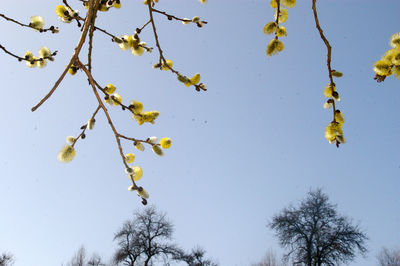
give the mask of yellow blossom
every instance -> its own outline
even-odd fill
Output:
[[[141,142],[135,142],[134,145],[136,149],[140,151],[144,151],[145,147],[144,146]]]
[[[115,1],[113,5],[113,7],[118,9],[122,6],[121,5],[120,1]]]
[[[341,141],[343,139],[344,141],[342,129],[340,124],[336,122],[331,122],[325,129],[325,137],[331,144],[335,142],[336,139],[337,141],[338,136],[342,136],[340,137]]]
[[[276,36],[281,37],[287,36],[287,33],[285,27],[281,26],[280,27],[276,29]]]
[[[149,197],[149,195],[147,191],[146,191],[143,187],[141,191],[139,190],[137,190],[138,197],[139,195],[141,198],[148,199]]]
[[[141,167],[137,166],[133,166],[135,167],[132,167],[133,171],[133,179],[135,182],[141,179],[143,175],[143,171]]]
[[[122,97],[117,93],[113,93],[115,94],[112,94],[111,98],[113,98],[112,103],[112,105],[116,106],[120,105],[121,102],[122,104]]]
[[[335,121],[341,125],[344,123],[344,117],[343,113],[339,110],[336,110],[334,115]]]
[[[263,31],[266,34],[271,34],[275,32],[277,25],[275,22],[270,22],[268,23],[264,26]]]
[[[116,89],[116,87],[112,84],[107,84],[105,88],[105,92],[109,95],[111,95]]]
[[[286,21],[288,17],[288,13],[287,9],[283,8],[281,8],[280,11],[278,21],[280,23],[282,23]],[[275,20],[277,17],[277,11],[276,9],[275,16]]]
[[[66,142],[69,144],[73,144],[75,142],[75,138],[72,136],[67,136],[66,138]]]
[[[65,16],[65,14],[67,11],[66,7],[62,5],[57,5],[55,11],[55,12],[60,18],[64,18]]]
[[[74,75],[78,72],[77,71],[79,68],[73,64],[72,64],[70,68],[68,69],[68,73],[72,75]]]
[[[336,87],[333,85],[328,84],[325,88],[323,93],[325,97],[330,98],[332,98],[332,93],[336,91]]]
[[[30,18],[30,22],[29,26],[37,30],[42,30],[44,25],[44,19],[40,16],[33,16],[31,17]]]
[[[201,74],[197,73],[190,79],[191,84],[195,85],[200,82],[200,75]]]
[[[200,3],[203,4],[207,3],[209,1],[207,0],[199,0]]]
[[[46,66],[47,65],[47,61],[45,59],[41,58],[40,58],[41,60],[36,61],[36,66],[40,68],[42,68]]]
[[[335,70],[332,70],[331,74],[333,75],[331,76],[338,77],[342,77],[343,75],[344,74],[340,72]]]
[[[398,33],[396,33],[392,35],[390,40],[390,44],[393,48],[398,47],[400,47],[400,32]]]
[[[48,47],[43,46],[43,47],[40,48],[39,53],[40,58],[46,58],[52,61],[55,60],[52,57],[51,51],[50,51]]]
[[[27,51],[24,56],[24,57],[27,61],[26,60],[26,65],[31,68],[35,67],[36,65],[36,63],[32,60],[35,60],[36,59],[30,51]]]
[[[121,50],[126,50],[132,47],[132,37],[127,35],[122,35],[120,39],[122,40],[122,42],[118,44]]]
[[[169,68],[172,68],[173,64],[172,60],[167,59],[161,66],[161,70],[167,71],[171,69]]]
[[[140,46],[135,47],[137,48],[132,48],[132,54],[136,56],[141,56],[144,52],[144,48]]]
[[[398,48],[394,49],[393,53],[393,57],[391,61],[393,65],[395,65],[399,66],[400,64],[400,45]]]
[[[272,8],[277,8],[278,5],[277,0],[271,0],[270,4]]]
[[[57,158],[60,162],[66,163],[72,161],[74,158],[76,154],[75,148],[69,145],[65,145],[59,152]]]
[[[289,8],[291,8],[295,6],[296,4],[296,0],[282,0],[282,4]]]
[[[400,66],[394,66],[393,68],[393,72],[396,78],[400,80]]]
[[[267,56],[270,56],[282,51],[283,51],[284,47],[283,43],[279,40],[275,39],[273,39],[268,43],[266,51]]]
[[[169,138],[165,137],[160,140],[160,144],[163,149],[167,149],[170,148],[171,144],[172,144],[172,140]]]
[[[130,103],[130,107],[131,111],[135,114],[139,114],[141,113],[143,109],[143,105],[142,103],[138,101],[132,100]]]
[[[374,63],[374,69],[375,73],[381,76],[390,76],[392,73],[391,62],[387,60],[383,59],[384,60],[380,60]]]
[[[94,128],[95,123],[95,119],[93,118],[89,120],[87,124],[88,129],[91,130]]]
[[[153,145],[152,148],[153,152],[157,155],[159,156],[163,156],[163,152],[159,145]]]
[[[135,157],[135,155],[131,153],[129,153],[125,155],[125,161],[128,163],[132,163],[134,161]]]

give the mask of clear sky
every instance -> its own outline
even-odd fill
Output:
[[[108,108],[120,133],[139,138],[153,136],[173,138],[173,145],[160,159],[148,149],[143,152],[136,151],[130,142],[124,142],[124,151],[136,153],[136,164],[143,168],[144,175],[140,183],[150,194],[149,202],[168,214],[175,227],[175,241],[186,250],[200,244],[222,266],[246,266],[261,259],[269,247],[282,254],[274,233],[266,227],[272,216],[288,205],[305,197],[310,188],[320,187],[338,207],[339,212],[352,218],[369,236],[367,258],[359,257],[349,265],[376,266],[376,255],[382,247],[400,248],[400,115],[400,81],[392,77],[379,84],[373,80],[372,66],[389,47],[389,36],[399,31],[400,0],[322,0],[317,3],[321,25],[333,48],[331,65],[345,75],[335,82],[343,100],[338,104],[346,118],[343,130],[348,142],[338,149],[324,139],[324,128],[332,119],[331,112],[322,108],[324,101],[323,88],[329,81],[326,68],[326,50],[315,27],[310,0],[298,0],[297,6],[289,10],[289,18],[285,25],[289,35],[283,39],[285,49],[281,54],[267,58],[264,50],[271,37],[263,34],[263,26],[274,18],[268,0],[210,0],[205,6],[194,0],[159,0],[158,8],[180,17],[199,16],[210,23],[201,29],[156,16],[160,41],[166,57],[172,59],[177,69],[190,76],[199,71],[209,91],[200,93],[185,87],[170,73],[150,68],[158,59],[157,51],[137,57],[121,50],[103,34],[95,32],[93,75],[102,84],[113,83],[126,102],[131,99],[142,101],[146,110],[157,110],[161,113],[155,125],[139,125],[118,108]],[[0,19],[1,44],[22,56],[28,49],[35,53],[43,45],[59,51],[56,60],[43,69],[29,69],[23,64],[1,52],[1,65],[3,101],[0,107],[2,119],[0,162],[0,252],[9,251],[16,256],[16,266],[54,266],[67,262],[81,244],[108,259],[114,251],[113,235],[124,221],[132,217],[133,211],[143,208],[137,195],[128,191],[129,181],[124,171],[114,138],[103,113],[98,115],[95,129],[87,133],[87,138],[76,145],[77,156],[70,164],[61,164],[56,159],[58,150],[64,145],[66,136],[78,134],[97,106],[96,101],[83,73],[67,76],[50,100],[34,113],[29,110],[52,86],[67,63],[81,33],[73,23],[67,25],[59,21],[54,12],[57,2],[48,0],[36,1],[3,1],[0,12],[22,21],[28,21],[31,15],[43,15],[47,26],[59,25],[60,34],[38,33]],[[99,14],[97,25],[117,35],[132,34],[134,29],[147,21],[148,12],[141,0],[122,1],[122,9]],[[150,46],[155,47],[152,33],[148,27],[140,36]],[[69,3],[84,12],[77,0]]]

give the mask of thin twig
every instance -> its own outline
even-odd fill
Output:
[[[94,7],[94,13],[91,20],[90,24],[89,35],[89,39],[88,58],[88,69],[91,73],[92,69],[92,58],[93,40],[93,36],[95,28],[94,29],[95,20],[97,16],[97,13],[99,5],[100,2],[98,1],[94,3],[92,4],[94,4],[93,9]]]
[[[141,31],[152,21],[150,20],[149,20],[140,28],[138,29]]]
[[[276,23],[276,27],[279,28],[279,23],[280,7],[280,0],[276,0],[277,4],[277,15],[275,23]],[[275,39],[278,40],[277,31],[275,31]]]
[[[327,64],[331,85],[334,85],[332,74],[331,63],[331,51],[332,49],[329,42],[323,33],[323,31],[321,27],[320,26],[317,13],[316,6],[316,0],[312,0],[312,7],[314,15],[316,26],[322,39],[325,44],[327,48]]]
[[[58,28],[54,26],[50,26],[49,28],[45,29],[38,29],[34,27],[33,27],[29,24],[25,24],[11,18],[4,15],[5,14],[0,14],[0,17],[2,17],[8,21],[10,21],[23,27],[26,27],[31,28],[40,32],[44,32],[51,31],[52,33],[56,33],[58,32]]]
[[[68,64],[61,75],[52,88],[44,97],[40,102],[30,109],[33,112],[39,108],[47,99],[49,99],[59,85],[61,83],[69,69],[74,62],[78,56],[86,39],[86,38],[88,31],[94,12],[93,8],[89,8],[84,25],[83,26],[83,30],[80,39],[70,60]],[[100,0],[90,0],[90,4],[94,1],[98,2]]]
[[[156,43],[157,48],[159,52],[160,57],[159,59],[159,63],[160,65],[165,64],[166,61],[163,55],[163,52],[160,45],[158,38],[156,27],[154,22],[153,13],[153,9],[151,5],[152,1],[147,1],[148,6],[149,10],[150,22],[151,22],[154,35]]]
[[[0,49],[1,49],[6,53],[12,56],[13,57],[18,59],[18,61],[23,61],[32,62],[43,61],[45,59],[51,59],[54,55],[55,57],[58,51],[53,52],[51,55],[52,56],[46,56],[42,58],[38,58],[29,60],[23,57],[21,57],[9,51],[3,46],[0,43]]]
[[[88,124],[85,124],[83,127],[82,132],[76,137],[71,145],[73,147],[80,138],[85,135],[85,131],[87,130],[88,126]],[[89,121],[94,120],[95,117],[98,112],[101,108],[100,104],[96,109],[95,112],[94,112],[89,120]]]
[[[182,75],[179,72],[168,65],[166,64],[166,60],[163,54],[158,38],[158,36],[154,20],[153,15],[153,8],[151,5],[152,1],[148,1],[149,14],[150,18],[150,22],[151,22],[154,35],[156,43],[156,46],[159,52],[159,65],[161,69],[161,66],[165,66],[169,68],[169,70],[178,76]],[[200,91],[201,90],[206,91],[206,89],[198,84],[193,85],[195,86],[196,91]]]
[[[161,11],[154,8],[152,8],[153,12],[155,12],[163,15],[167,17],[168,20],[170,20],[174,19],[178,21],[186,22],[190,22],[195,24],[199,23],[197,22],[198,23],[191,21],[193,20],[187,19],[183,19],[167,13],[165,11]],[[205,21],[201,21],[202,24],[207,24],[207,22]],[[277,0],[279,1],[281,0]]]
[[[108,122],[114,134],[118,147],[119,152],[122,159],[123,165],[124,163],[125,168],[129,168],[129,166],[126,161],[125,158],[120,140],[120,136],[115,127],[112,121],[107,109],[101,99],[96,89],[96,85],[93,77],[86,67],[79,59],[80,58],[76,58],[75,63],[76,65],[84,71],[87,76],[89,80],[89,82],[101,108],[106,116]],[[135,189],[137,189],[138,188],[135,183],[131,175],[131,180]]]

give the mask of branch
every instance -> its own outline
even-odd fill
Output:
[[[279,23],[280,7],[280,0],[275,1],[277,2],[277,12],[276,21],[275,21],[277,29],[279,28]],[[278,40],[278,37],[276,31],[275,32],[275,39]]]
[[[97,14],[97,13],[99,6],[99,0],[92,4],[94,4],[93,9],[94,7],[94,13],[90,22],[89,39],[88,58],[88,69],[91,73],[92,67],[92,58],[93,40],[93,35],[95,28],[94,23],[95,25],[95,21]]]
[[[198,25],[200,28],[202,25],[203,24],[208,24],[206,23],[208,22],[204,21],[195,22],[189,19],[183,19],[167,13],[163,11],[158,10],[154,8],[152,8],[152,11],[163,15],[167,17],[168,20],[170,20],[174,19],[178,21],[181,21],[187,23],[194,23]],[[279,9],[278,10],[279,12]]]
[[[152,1],[147,1],[148,6],[149,10],[150,22],[151,22],[154,35],[156,43],[156,46],[159,52],[159,64],[158,62],[159,67],[163,66],[163,65],[168,67],[169,69],[170,70],[179,77],[181,75],[179,72],[168,65],[166,64],[166,60],[163,54],[163,52],[158,39],[158,36],[154,20],[153,15],[153,11],[155,11],[152,6]],[[199,85],[201,84],[196,84],[194,85],[197,92],[201,90],[206,91],[206,88],[202,86]],[[156,10],[158,11],[156,12],[162,12],[160,11]]]
[[[316,26],[316,27],[318,30],[321,37],[327,48],[327,65],[329,73],[328,72],[330,80],[332,86],[333,85],[334,85],[332,74],[331,63],[331,51],[332,49],[329,42],[323,33],[323,31],[319,23],[318,16],[316,8],[316,0],[312,0],[312,7],[314,15]],[[279,8],[279,3],[278,6]]]
[[[72,144],[71,145],[73,148],[74,146],[78,140],[82,138],[83,140],[85,137],[85,132],[88,127],[88,124],[86,124],[81,127],[82,131],[74,140]],[[94,121],[96,115],[101,108],[100,104],[96,109],[95,112],[94,112],[89,120],[90,121]]]
[[[53,33],[58,33],[58,28],[53,26],[48,27],[50,28],[44,29],[38,29],[34,27],[33,27],[29,24],[25,24],[13,19],[8,17],[3,14],[0,14],[0,17],[2,17],[8,21],[10,21],[23,27],[26,27],[31,28],[38,31],[42,33],[43,32],[51,31]]]
[[[58,51],[53,52],[51,55],[52,56],[46,56],[42,58],[38,58],[30,60],[26,59],[25,57],[21,57],[9,51],[3,46],[0,43],[0,49],[1,49],[6,53],[18,59],[18,61],[25,61],[32,62],[43,61],[45,59],[52,59],[53,56],[57,56],[56,55]]]
[[[95,12],[92,7],[94,5],[89,5],[89,10],[88,10],[84,25],[83,26],[83,30],[80,39],[70,60],[70,61],[57,81],[50,91],[46,94],[42,100],[40,100],[38,104],[31,108],[32,113],[33,112],[39,108],[47,99],[51,97],[51,96],[62,81],[64,78],[69,69],[73,63],[78,57],[82,47],[85,41],[92,18]],[[99,0],[90,0],[90,3],[93,3],[94,1],[99,2]]]
[[[89,71],[86,67],[79,59],[80,58],[76,58],[75,63],[76,65],[84,71],[88,78],[91,86],[99,104],[99,105],[103,111],[114,134],[118,147],[119,152],[122,159],[123,165],[124,163],[125,168],[129,168],[129,165],[126,163],[125,158],[121,144],[120,139],[119,133],[117,131],[112,121],[107,109],[101,99],[96,89],[96,85],[93,77]],[[133,177],[134,176],[130,175],[135,190],[139,189],[135,183],[133,179]]]

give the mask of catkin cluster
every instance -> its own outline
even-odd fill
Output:
[[[400,32],[392,35],[390,39],[390,46],[393,47],[385,52],[385,53],[379,61],[375,62],[373,69],[376,74],[374,79],[378,82],[384,81],[387,76],[394,74],[396,78],[400,79]]]
[[[290,8],[296,6],[296,0],[271,0],[270,4],[273,9],[275,9],[275,21],[272,21],[266,24],[263,29],[264,33],[268,35],[271,34],[275,34],[275,38],[272,39],[268,44],[266,50],[266,55],[271,56],[276,54],[284,50],[284,46],[283,42],[279,40],[279,37],[287,36],[287,32],[285,27],[280,25],[280,23],[284,23],[288,18],[288,10],[284,7]]]
[[[340,97],[336,87],[336,83],[329,83],[325,88],[323,92],[325,97],[329,98],[323,105],[325,109],[333,108],[333,120],[326,126],[325,131],[325,137],[331,144],[335,143],[338,148],[340,144],[345,144],[346,140],[343,134],[343,129],[342,129],[344,121],[344,116],[342,112],[338,108],[337,110],[335,102],[340,101]],[[344,75],[340,72],[332,69],[331,74],[332,77],[341,77]]]

